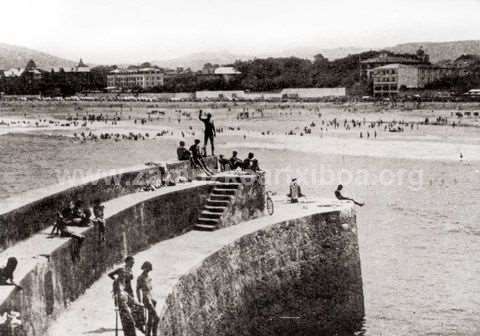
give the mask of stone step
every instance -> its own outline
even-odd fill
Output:
[[[204,208],[204,210],[211,212],[213,212],[221,214],[226,210],[226,207],[222,206],[216,206],[206,205]]]
[[[222,201],[226,201],[230,203],[233,199],[235,197],[228,195],[223,195],[215,194],[211,194],[209,198],[209,200]]]
[[[200,224],[198,223],[194,225],[193,229],[199,231],[213,231],[217,229],[217,227],[216,225]]]
[[[230,201],[228,200],[222,200],[208,199],[206,205],[207,203],[207,206],[217,207],[221,207],[225,208],[229,206],[230,205]]]
[[[206,211],[207,210],[203,210],[200,215],[202,218],[219,219],[222,215],[222,213]]]
[[[197,224],[201,224],[212,225],[217,226],[219,222],[219,219],[205,218],[207,217],[200,216],[197,221]]]
[[[219,195],[229,195],[233,196],[236,195],[236,190],[234,189],[226,189],[215,187],[212,192],[212,194]]]

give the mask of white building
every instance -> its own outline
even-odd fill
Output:
[[[9,78],[20,77],[23,73],[26,70],[23,68],[13,68],[6,70],[3,72],[4,76],[5,77]]]
[[[311,99],[317,99],[331,97],[346,97],[346,88],[288,88],[281,91],[281,96],[286,98]]]
[[[113,87],[127,89],[138,87],[145,89],[164,85],[164,75],[162,71],[158,69],[154,68],[143,68],[141,69],[117,69],[110,72],[107,76],[107,83],[108,87]]]
[[[245,95],[245,92],[240,90],[236,91],[231,90],[233,91],[197,91],[195,94],[196,99],[199,100],[229,100],[229,101],[237,99],[243,99]]]
[[[374,96],[386,96],[397,95],[401,90],[412,89],[423,89],[428,84],[447,76],[454,74],[454,70],[452,68],[427,65],[415,65],[393,64],[383,66],[372,69],[373,89]]]

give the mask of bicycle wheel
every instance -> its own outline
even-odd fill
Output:
[[[267,211],[269,215],[273,215],[274,211],[274,205],[273,200],[269,197],[267,197],[266,202]]]

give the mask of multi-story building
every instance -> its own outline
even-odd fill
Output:
[[[413,65],[419,66],[422,65],[431,65],[429,59],[429,55],[425,54],[425,53],[421,47],[415,55],[396,55],[392,53],[388,52],[384,52],[375,57],[363,60],[360,61],[360,68],[361,76],[362,80],[368,81],[372,79],[372,70],[376,68],[392,64]]]
[[[118,88],[126,89],[139,88],[146,89],[165,85],[164,84],[164,76],[163,72],[159,69],[153,68],[143,68],[139,69],[117,69],[110,72],[107,76],[107,83],[108,87],[113,88],[113,87]]]
[[[371,75],[373,82],[373,92],[374,96],[396,96],[400,91],[410,89],[422,89],[429,84],[444,77],[454,75],[455,69],[448,67],[440,67],[429,65],[416,65],[394,64],[390,64],[384,66],[378,67],[371,70]]]

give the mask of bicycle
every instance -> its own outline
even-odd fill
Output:
[[[276,194],[271,191],[266,191],[265,194],[265,200],[267,211],[270,216],[273,215],[274,211],[274,203],[270,195],[272,195]]]

